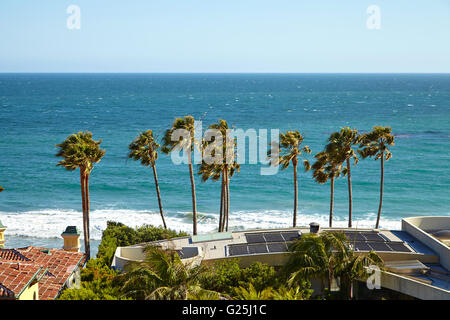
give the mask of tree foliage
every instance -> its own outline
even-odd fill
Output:
[[[143,261],[128,263],[125,268],[126,273],[121,274],[123,285],[121,290],[126,297],[149,300],[182,300],[199,298],[200,299],[218,299],[221,295],[217,292],[203,288],[201,287],[200,280],[205,274],[207,269],[204,265],[192,263],[183,263],[175,250],[164,249],[154,246],[148,246],[145,250],[145,257]]]
[[[62,166],[68,170],[72,171],[79,168],[89,174],[93,168],[93,164],[99,162],[105,154],[106,150],[100,149],[101,140],[95,141],[91,132],[85,131],[70,135],[60,144],[55,145],[59,148],[56,156],[64,158],[56,166]]]
[[[236,294],[235,289],[239,287],[249,290],[251,285],[256,291],[261,291],[268,287],[277,288],[283,281],[279,272],[273,267],[260,262],[255,262],[246,268],[241,268],[239,264],[239,258],[234,258],[216,262],[210,266],[208,271],[202,281],[202,286],[206,288],[232,296]]]
[[[132,228],[118,222],[108,221],[107,224],[107,228],[103,231],[101,243],[98,250],[97,258],[107,265],[111,265],[112,260],[117,247],[122,246],[127,246],[135,244],[155,241],[164,239],[168,239],[176,237],[187,236],[187,234],[183,232],[177,232],[173,230],[159,227],[155,227],[151,225],[146,225],[136,228]]]
[[[66,289],[59,298],[61,300],[117,300],[121,299],[121,296],[119,288],[115,283],[115,279],[118,273],[102,263],[102,261],[98,259],[88,260],[86,267],[81,270],[81,287],[77,289]]]

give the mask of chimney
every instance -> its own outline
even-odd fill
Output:
[[[1,221],[0,222],[0,248],[3,248],[5,243],[5,240],[4,233],[7,228],[7,227],[3,225]]]
[[[67,251],[78,252],[80,251],[80,236],[81,232],[78,230],[76,226],[67,226],[65,230],[61,235],[64,240],[64,245],[63,249]]]
[[[314,222],[313,222],[309,224],[310,226],[310,233],[318,233],[320,228],[320,225],[318,223]]]

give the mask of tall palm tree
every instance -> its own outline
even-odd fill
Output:
[[[193,149],[197,146],[199,142],[195,140],[195,121],[192,116],[188,115],[183,118],[176,118],[172,125],[170,129],[166,130],[165,134],[163,138],[163,146],[162,151],[167,154],[175,150],[179,150],[183,148],[188,150],[187,155],[191,186],[192,196],[193,218],[193,235],[197,235],[197,210],[196,201],[195,182],[193,172],[192,155]],[[183,140],[182,136],[178,141],[172,141],[172,135],[175,131],[180,129],[185,130],[189,133],[189,139]]]
[[[227,130],[230,128],[225,120],[219,120],[218,122],[209,126],[209,129],[218,130],[222,136],[222,141],[217,141],[214,139],[211,141],[205,141],[204,146],[205,148],[209,146],[211,147],[211,156],[214,157],[219,151],[221,156],[220,162],[208,163],[204,161],[200,164],[198,174],[202,176],[202,181],[206,181],[211,177],[213,181],[218,181],[221,177],[221,196],[219,222],[219,232],[228,231],[230,200],[230,190],[229,186],[231,177],[240,170],[240,166],[237,162],[236,140],[231,138],[227,135]]]
[[[167,229],[167,227],[164,216],[159,186],[156,168],[156,161],[158,158],[158,153],[159,145],[157,141],[153,136],[152,130],[148,130],[143,132],[134,140],[133,140],[129,146],[130,151],[128,157],[136,160],[140,160],[142,165],[152,167],[155,183],[156,190],[160,212],[164,228]]]
[[[207,182],[210,178],[215,182],[219,180],[221,180],[222,181],[221,186],[221,193],[220,208],[219,221],[218,232],[222,231],[223,212],[224,192],[224,178],[221,179],[223,171],[215,164],[209,164],[203,161],[202,162],[199,166],[198,170],[198,174],[201,175],[202,181],[203,182]]]
[[[378,211],[376,223],[375,228],[378,229],[381,215],[383,196],[384,172],[384,160],[388,161],[392,157],[392,153],[390,151],[388,147],[395,145],[394,139],[394,135],[391,134],[391,127],[374,126],[372,131],[363,135],[361,139],[360,150],[357,150],[363,158],[372,157],[376,160],[381,159],[381,170],[380,193],[380,198]]]
[[[323,184],[330,180],[330,199],[329,222],[329,227],[332,227],[333,218],[334,196],[334,183],[336,178],[340,177],[342,169],[342,165],[336,160],[336,155],[322,151],[315,155],[316,161],[312,166],[313,172],[313,177],[319,184]]]
[[[125,273],[120,276],[123,280],[122,291],[124,295],[147,300],[180,300],[206,298],[211,299],[217,299],[221,296],[217,292],[204,289],[200,286],[200,281],[208,269],[203,265],[195,265],[192,263],[183,263],[176,251],[170,249],[166,250],[154,246],[150,246],[145,249],[145,257],[143,261],[130,263],[125,266]]]
[[[89,190],[89,177],[94,167],[94,163],[99,163],[106,151],[100,148],[101,140],[97,141],[93,140],[92,132],[86,131],[70,135],[60,144],[55,145],[59,148],[56,156],[64,158],[56,166],[62,166],[68,170],[72,171],[78,168],[80,171],[81,195],[82,199],[83,221],[85,252],[88,260],[90,257],[90,241],[89,218],[90,205]]]
[[[332,281],[336,274],[336,270],[340,270],[343,263],[346,258],[349,249],[344,233],[340,232],[323,232],[318,235],[314,233],[306,234],[292,244],[289,249],[292,253],[286,265],[286,270],[291,274],[288,281],[290,285],[303,280],[308,280],[312,278],[317,278],[321,279],[322,292],[324,289],[324,282],[328,281],[328,287],[330,290]]]
[[[346,162],[346,168],[342,169],[343,176],[347,175],[348,183],[349,211],[349,216],[348,227],[351,228],[352,226],[352,192],[351,169],[350,160],[354,158],[354,165],[356,165],[359,160],[357,154],[354,149],[354,146],[360,142],[360,136],[356,129],[352,129],[348,127],[346,127],[337,132],[332,133],[329,138],[329,142],[326,146],[325,149],[328,154],[336,155],[336,162],[339,164]]]
[[[301,147],[304,137],[296,130],[280,134],[280,141],[279,146],[275,147],[280,150],[280,154],[276,156],[273,148],[269,150],[268,154],[271,165],[276,166],[280,165],[283,170],[288,168],[291,162],[293,166],[294,190],[294,202],[293,223],[293,227],[296,227],[297,223],[298,192],[297,166],[299,159],[303,152],[307,154],[312,153],[308,146]],[[303,163],[306,172],[310,170],[310,164],[308,160],[304,160]]]

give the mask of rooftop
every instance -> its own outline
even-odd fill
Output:
[[[63,235],[80,235],[81,233],[76,226],[67,226],[65,230],[62,234]]]
[[[51,249],[40,247],[28,246],[30,247],[15,249],[0,249],[0,286],[5,294],[12,291],[16,297],[19,293],[18,291],[20,286],[24,286],[29,282],[23,282],[29,277],[33,270],[42,270],[42,274],[39,275],[39,299],[44,300],[55,299],[73,272],[85,262],[85,257],[84,253],[66,251],[61,249]]]
[[[169,240],[163,240],[152,243],[163,247],[177,250],[182,259],[200,258],[205,261],[235,257],[239,257],[245,261],[262,257],[267,260],[271,258],[263,256],[279,257],[278,262],[272,262],[282,264],[287,253],[288,244],[305,233],[309,233],[309,228],[285,228],[283,229],[251,230],[177,238]],[[411,256],[407,259],[419,256],[427,256],[431,262],[438,261],[433,251],[419,241],[403,231],[398,231],[363,229],[335,228],[324,228],[319,232],[328,231],[340,231],[345,233],[350,243],[355,252],[367,252],[373,250],[377,251],[384,259],[389,260],[394,256]],[[124,262],[137,259],[145,246],[150,245],[147,243],[120,248],[116,255],[116,263],[120,264],[119,260],[124,258]]]
[[[10,262],[0,261],[0,298],[13,298],[18,297],[21,293],[28,285],[30,283],[38,277],[42,270],[42,267],[35,265],[27,263],[14,262]]]
[[[447,240],[450,228],[450,217],[425,216],[402,219],[402,230],[339,228],[322,228],[317,232],[332,231],[341,231],[345,234],[351,247],[357,255],[374,250],[381,257],[390,271],[383,271],[382,286],[421,299],[450,299],[450,248],[443,243],[442,239]],[[186,263],[210,263],[220,260],[238,257],[241,267],[245,267],[256,261],[275,266],[283,266],[289,258],[288,245],[303,234],[317,231],[306,227],[298,228],[268,229],[249,230],[178,238],[117,248],[112,264],[113,268],[122,269],[128,263],[132,261],[142,261],[145,257],[144,248],[149,245],[157,245],[164,249],[172,249],[177,251],[181,259]]]

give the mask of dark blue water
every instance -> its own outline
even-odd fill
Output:
[[[79,174],[56,167],[56,145],[72,133],[82,130],[90,130],[108,152],[91,175],[92,236],[98,239],[108,220],[121,221],[133,226],[145,223],[160,224],[151,170],[127,159],[127,146],[141,130],[153,129],[160,137],[176,117],[190,114],[203,121],[203,128],[221,118],[237,128],[300,130],[314,153],[321,151],[329,134],[343,126],[350,126],[366,132],[376,125],[391,126],[396,137],[396,144],[392,149],[393,157],[386,165],[382,227],[398,228],[401,217],[424,215],[450,215],[450,199],[450,75],[373,74],[369,75],[347,74],[98,74],[0,74],[0,183],[6,190],[0,194],[0,220],[9,227],[7,235],[43,237],[58,237],[68,223],[81,226]],[[231,228],[281,227],[290,225],[293,202],[292,168],[272,176],[260,176],[260,165],[243,165],[231,184]],[[167,213],[169,227],[190,231],[191,196],[187,165],[173,165],[169,156],[161,155],[157,165],[164,207]],[[372,226],[378,206],[379,186],[379,162],[369,159],[361,162],[352,170],[355,226]],[[313,181],[310,174],[302,171],[299,177],[300,224],[306,225],[313,220],[326,224],[329,200],[329,185],[319,185]],[[214,230],[219,207],[220,183],[203,183],[197,178],[198,208],[202,217],[199,227],[202,232]],[[348,212],[347,186],[345,178],[336,182],[336,224],[345,225]]]

